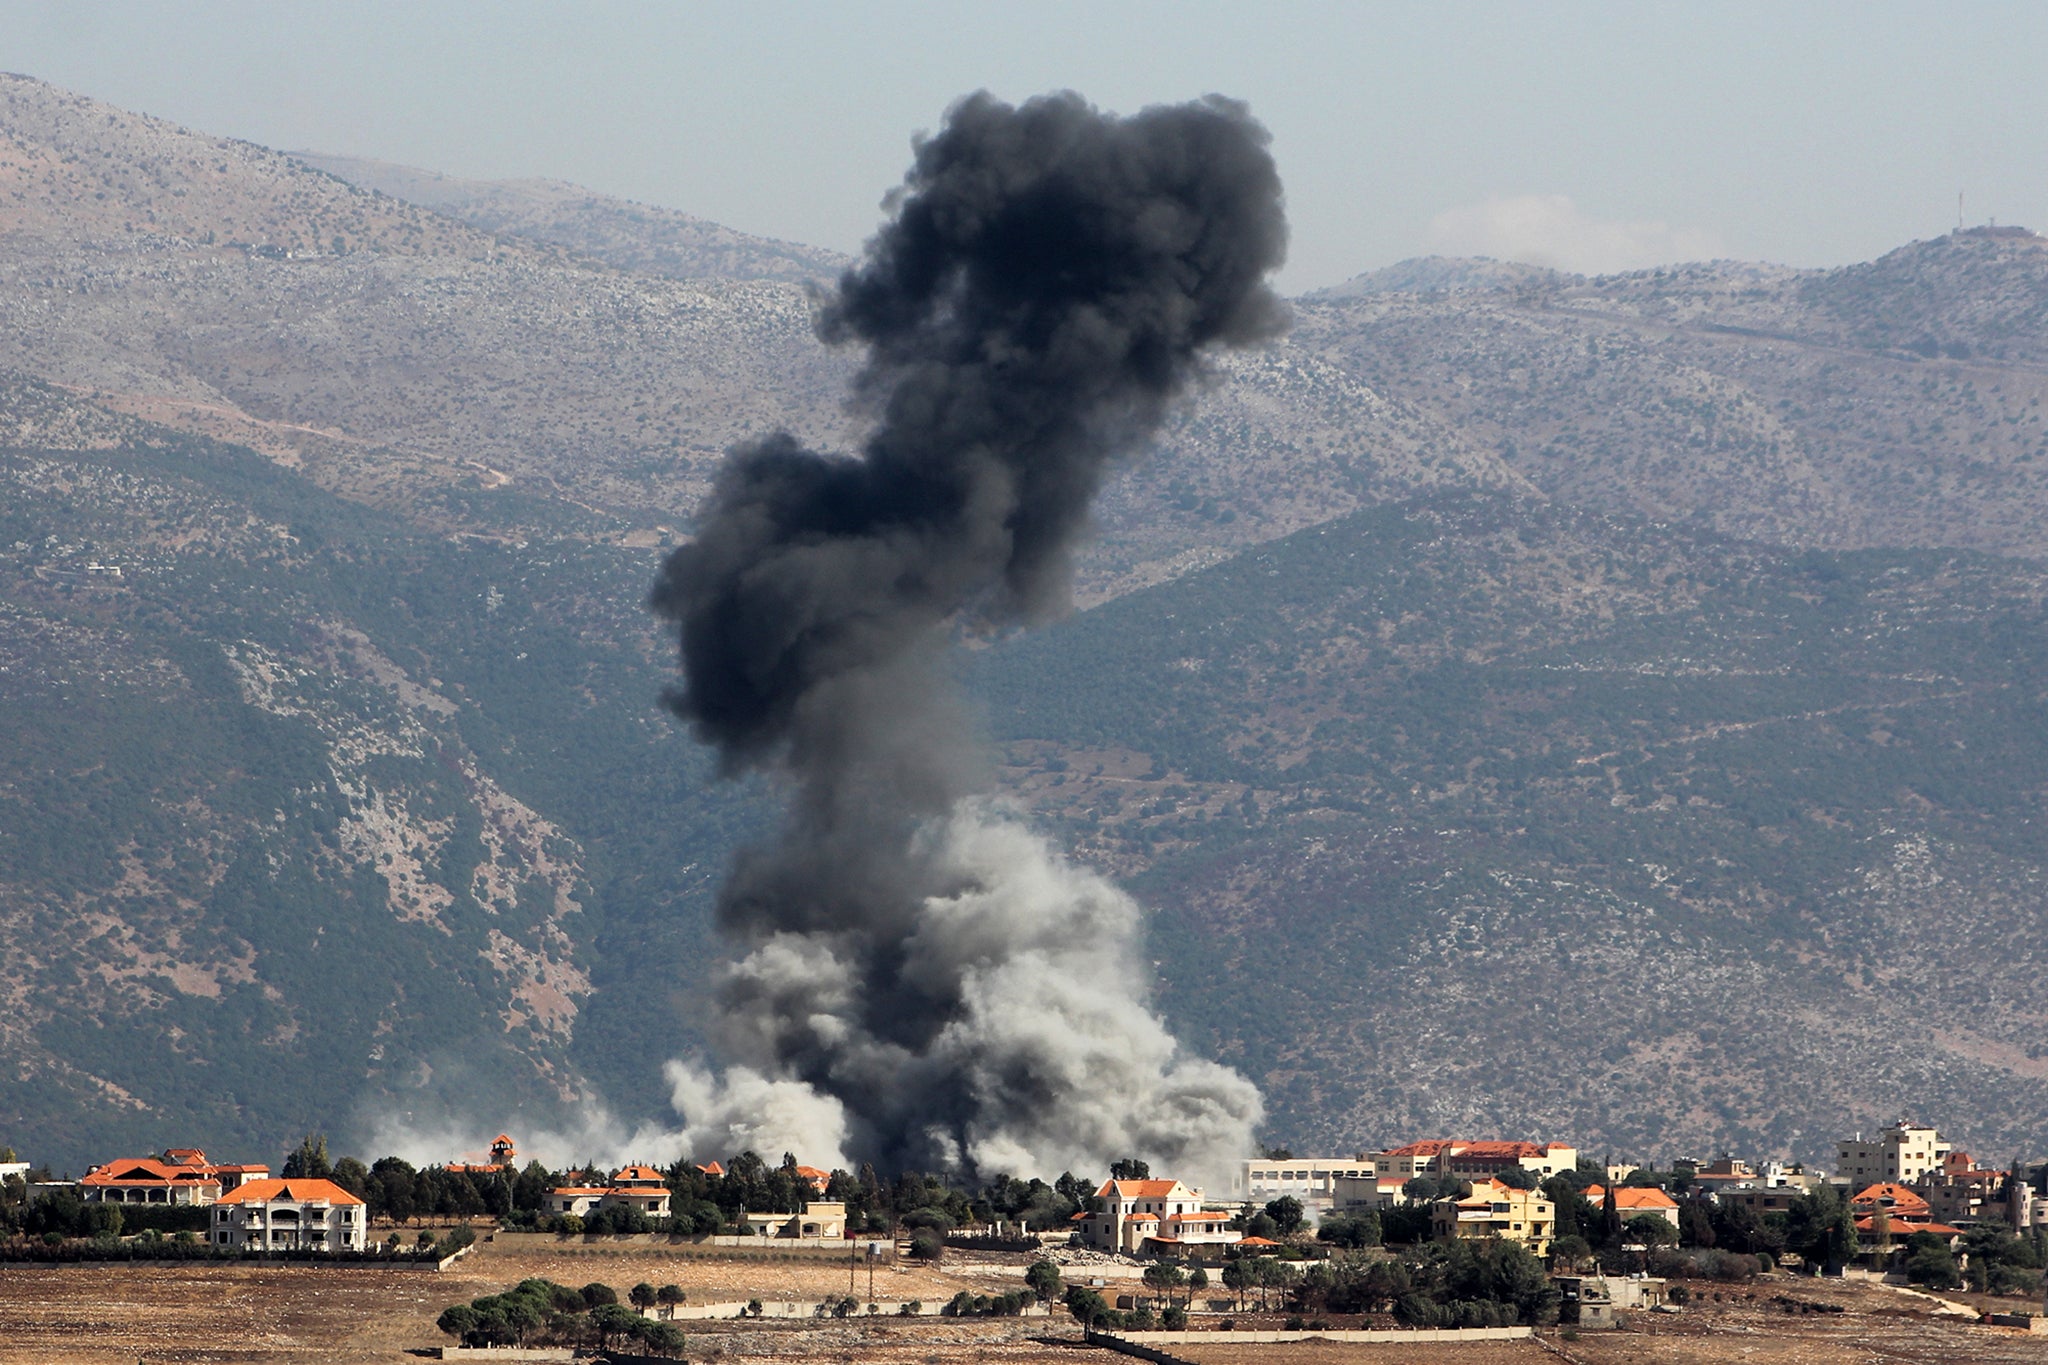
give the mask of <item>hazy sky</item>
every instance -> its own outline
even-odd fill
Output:
[[[1065,86],[1119,111],[1215,90],[1246,99],[1273,131],[1295,230],[1286,286],[1303,290],[1429,251],[1515,256],[1587,270],[1723,255],[1807,265],[1860,260],[1954,226],[1960,189],[1967,220],[2048,224],[2048,3],[1844,4],[1159,4],[560,4],[28,3],[0,0],[0,65],[121,105],[273,146],[353,153],[477,177],[550,176],[698,214],[750,231],[853,251],[877,223],[880,194],[902,176],[912,132],[933,127],[952,98],[979,86],[1011,99]]]

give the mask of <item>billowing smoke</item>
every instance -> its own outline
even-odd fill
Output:
[[[1011,107],[982,93],[957,104],[940,133],[922,140],[889,222],[819,310],[821,336],[867,349],[858,389],[874,424],[858,458],[811,452],[781,433],[732,452],[701,515],[698,537],[666,560],[652,605],[678,626],[684,681],[670,702],[731,773],[766,768],[788,779],[791,805],[778,841],[740,856],[721,897],[721,923],[750,949],[721,984],[722,1043],[737,1066],[722,1084],[685,1067],[670,1073],[692,1133],[745,1107],[750,1089],[799,1115],[808,1132],[840,1132],[855,1158],[976,1173],[1093,1170],[1124,1154],[1195,1170],[1247,1152],[1260,1097],[1240,1074],[1182,1053],[1148,1006],[1138,907],[1105,879],[1069,864],[982,787],[970,726],[945,669],[949,634],[1042,622],[1067,606],[1070,560],[1113,461],[1139,447],[1200,374],[1206,349],[1260,343],[1282,329],[1285,309],[1264,282],[1285,252],[1281,190],[1264,131],[1240,104],[1217,98],[1115,118],[1066,93]]]

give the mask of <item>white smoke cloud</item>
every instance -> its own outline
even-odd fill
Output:
[[[771,1078],[746,1066],[733,1066],[719,1076],[696,1060],[674,1060],[663,1069],[671,1087],[673,1106],[686,1123],[681,1137],[684,1150],[696,1161],[723,1160],[744,1151],[756,1151],[772,1164],[785,1152],[794,1154],[800,1162],[831,1170],[849,1167],[844,1150],[847,1133],[846,1115],[841,1102],[798,1081]]]
[[[1263,1108],[1255,1085],[1231,1069],[1184,1054],[1148,1002],[1149,966],[1141,961],[1142,913],[1134,901],[1106,879],[1063,858],[1004,801],[971,797],[921,830],[911,856],[945,892],[924,897],[903,937],[903,982],[929,999],[950,1002],[945,1026],[920,1046],[904,1046],[862,1021],[863,995],[824,935],[774,934],[734,967],[728,986],[727,1051],[749,1059],[718,1082],[694,1066],[671,1068],[692,1139],[722,1156],[749,1144],[761,1152],[821,1150],[846,1139],[848,1118],[839,1103],[783,1073],[791,1056],[835,1092],[890,1096],[882,1110],[941,1113],[947,1120],[925,1127],[919,1160],[942,1169],[1048,1177],[1065,1170],[1099,1174],[1112,1160],[1133,1155],[1190,1180],[1214,1180],[1248,1151]]]
[[[484,1121],[476,1117],[418,1110],[380,1113],[366,1121],[363,1150],[373,1157],[396,1156],[417,1167],[487,1160],[486,1148],[497,1133],[513,1136],[520,1161],[535,1160],[556,1171],[589,1160],[612,1168],[639,1161],[664,1166],[689,1153],[687,1133],[652,1123],[628,1124],[600,1103],[590,1099],[578,1105],[568,1123],[538,1125],[520,1115],[499,1115],[495,1121]]]
[[[1661,220],[1621,220],[1597,218],[1580,210],[1568,196],[1555,194],[1491,197],[1480,203],[1446,210],[1432,218],[1427,236],[1433,251],[1444,255],[1489,257],[1584,274],[1617,273],[1679,262],[1715,259],[1726,254],[1719,237],[1708,231],[1674,226]]]

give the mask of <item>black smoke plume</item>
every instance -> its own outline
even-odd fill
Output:
[[[1143,443],[1200,374],[1205,350],[1258,343],[1282,330],[1285,309],[1264,281],[1285,252],[1281,190],[1264,131],[1240,104],[1218,98],[1116,118],[1067,93],[1012,107],[982,93],[956,104],[940,132],[921,141],[888,223],[819,309],[820,336],[867,350],[857,389],[873,425],[858,458],[811,452],[779,433],[732,452],[703,511],[698,536],[667,559],[651,600],[678,628],[684,681],[670,703],[732,773],[762,767],[790,779],[790,811],[778,841],[740,857],[721,898],[721,923],[751,948],[720,987],[735,1094],[770,1092],[824,1126],[788,1137],[826,1159],[836,1123],[840,1146],[882,1163],[992,1171],[1092,1169],[1121,1154],[1201,1164],[1244,1153],[1260,1109],[1256,1090],[1236,1072],[1182,1055],[1146,1005],[1137,908],[1106,880],[1070,866],[981,789],[970,729],[944,667],[950,633],[1041,622],[1067,606],[1071,559],[1107,471]],[[676,1073],[691,1132],[715,1133],[722,1098],[699,1072]]]

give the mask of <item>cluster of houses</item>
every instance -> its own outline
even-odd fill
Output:
[[[1580,1167],[1580,1152],[1565,1143],[1429,1140],[1347,1158],[1299,1158],[1244,1160],[1232,1174],[1231,1201],[1241,1206],[1292,1196],[1310,1221],[1407,1203],[1409,1182],[1424,1177],[1447,1183],[1470,1182],[1471,1193],[1432,1201],[1432,1224],[1438,1238],[1493,1237],[1524,1243],[1537,1255],[1547,1255],[1556,1228],[1554,1204],[1526,1179],[1502,1180],[1511,1170],[1542,1180]],[[2048,1200],[2003,1170],[1980,1166],[1931,1128],[1903,1120],[1871,1138],[1859,1134],[1837,1143],[1837,1171],[1830,1181],[1848,1196],[1859,1234],[1880,1247],[1923,1231],[1955,1244],[1969,1225],[1997,1221],[2017,1232],[2048,1226]],[[1681,1163],[1692,1171],[1690,1196],[1763,1214],[1783,1211],[1830,1178],[1791,1164],[1750,1162],[1724,1155],[1714,1161]],[[1612,1164],[1582,1194],[1595,1205],[1612,1205],[1624,1222],[1647,1213],[1679,1226],[1680,1204],[1663,1187],[1623,1185],[1638,1167]]]
[[[366,1244],[368,1220],[365,1201],[329,1179],[271,1178],[268,1166],[214,1163],[197,1148],[169,1148],[161,1158],[126,1158],[95,1166],[74,1185],[80,1200],[124,1205],[210,1207],[212,1212],[206,1238],[217,1246],[277,1250],[362,1250]]]
[[[1110,1179],[1096,1191],[1095,1208],[1075,1213],[1063,1236],[1079,1245],[1134,1256],[1190,1257],[1267,1242],[1242,1230],[1242,1211],[1288,1196],[1299,1202],[1307,1223],[1426,1199],[1437,1238],[1499,1238],[1547,1257],[1556,1235],[1556,1209],[1539,1184],[1552,1176],[1581,1170],[1581,1153],[1567,1143],[1432,1139],[1348,1157],[1251,1159],[1238,1163],[1221,1202],[1176,1179]],[[81,1199],[130,1205],[203,1206],[213,1210],[208,1239],[220,1247],[361,1250],[368,1239],[365,1201],[329,1179],[272,1178],[266,1166],[214,1163],[199,1149],[173,1148],[158,1157],[120,1159],[95,1167],[71,1187]],[[1930,1128],[1903,1121],[1874,1136],[1839,1141],[1834,1184],[1848,1195],[1859,1234],[1868,1245],[1887,1246],[1925,1232],[1955,1244],[1970,1225],[1998,1220],[2019,1231],[2048,1226],[2048,1200],[2005,1172],[1980,1166]],[[1689,1197],[1764,1214],[1785,1210],[1827,1179],[1800,1166],[1725,1157],[1692,1164]],[[632,1164],[547,1191],[547,1212],[584,1218],[602,1209],[628,1209],[654,1220],[670,1215],[670,1189],[661,1169]],[[1647,1214],[1680,1226],[1680,1202],[1658,1185],[1627,1184],[1636,1166],[1609,1164],[1583,1194],[1628,1221]],[[839,1239],[849,1235],[845,1203],[817,1197],[795,1212],[745,1212],[750,1232],[767,1238]],[[517,1154],[512,1138],[500,1134],[485,1159],[448,1166],[471,1175],[515,1174]],[[829,1172],[801,1165],[795,1173],[819,1197],[828,1192]],[[718,1162],[697,1167],[713,1177],[725,1173]],[[1417,1179],[1435,1181],[1435,1191],[1414,1189]]]

